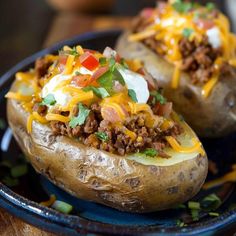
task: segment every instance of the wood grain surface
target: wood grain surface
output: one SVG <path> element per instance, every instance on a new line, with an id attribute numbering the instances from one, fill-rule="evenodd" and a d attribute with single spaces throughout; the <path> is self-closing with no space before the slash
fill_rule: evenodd
<path id="1" fill-rule="evenodd" d="M 118 28 L 124 28 L 129 27 L 130 22 L 130 18 L 126 17 L 109 17 L 105 16 L 97 17 L 85 15 L 79 15 L 64 13 L 56 16 L 53 21 L 49 31 L 47 36 L 46 34 L 45 41 L 43 47 L 47 47 L 53 44 L 62 40 L 67 39 L 76 35 L 93 30 L 100 30 Z M 48 233 L 25 223 L 19 219 L 11 215 L 4 210 L 0 209 L 0 236 L 53 236 L 56 234 Z"/>

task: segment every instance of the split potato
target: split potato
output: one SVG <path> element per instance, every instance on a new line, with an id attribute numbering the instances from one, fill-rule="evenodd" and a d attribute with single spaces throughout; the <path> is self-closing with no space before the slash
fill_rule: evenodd
<path id="1" fill-rule="evenodd" d="M 167 148 L 166 152 L 172 158 L 145 157 L 137 155 L 123 156 L 116 155 L 90 147 L 85 146 L 75 139 L 63 136 L 55 136 L 48 125 L 43 124 L 33 121 L 31 134 L 27 132 L 27 119 L 30 114 L 23 109 L 20 103 L 13 99 L 9 98 L 7 102 L 7 113 L 9 124 L 18 143 L 24 153 L 28 158 L 35 170 L 45 176 L 55 184 L 69 193 L 79 198 L 103 204 L 117 209 L 123 211 L 143 213 L 166 209 L 170 208 L 180 203 L 187 201 L 199 191 L 205 180 L 208 168 L 208 162 L 204 149 L 187 153 L 175 152 L 172 148 Z M 184 121 L 178 120 L 184 131 L 180 138 L 182 145 L 190 146 L 193 139 L 198 140 L 194 132 L 188 127 Z M 16 81 L 12 86 L 11 91 L 16 91 Z"/>
<path id="2" fill-rule="evenodd" d="M 171 83 L 175 67 L 146 46 L 141 42 L 130 42 L 128 38 L 131 32 L 127 31 L 121 35 L 117 42 L 116 49 L 121 56 L 127 59 L 140 59 L 143 63 L 146 70 L 158 81 L 158 86 L 163 88 L 164 95 L 168 100 L 173 102 L 175 110 L 180 114 L 182 114 L 186 121 L 197 134 L 202 137 L 219 137 L 224 136 L 233 132 L 236 130 L 236 71 L 232 68 L 231 73 L 221 77 L 214 87 L 209 97 L 205 98 L 201 95 L 202 87 L 192 84 L 190 79 L 189 74 L 182 72 L 180 78 L 180 83 L 178 88 L 176 89 L 171 88 Z"/>

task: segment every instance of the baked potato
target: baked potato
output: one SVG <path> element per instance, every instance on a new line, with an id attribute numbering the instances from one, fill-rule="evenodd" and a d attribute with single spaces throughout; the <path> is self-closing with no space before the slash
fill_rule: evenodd
<path id="1" fill-rule="evenodd" d="M 187 2 L 181 1 L 169 1 L 169 3 L 161 3 L 154 9 L 144 9 L 135 20 L 132 29 L 123 33 L 118 40 L 116 48 L 119 54 L 126 59 L 139 59 L 146 69 L 158 82 L 159 86 L 164 89 L 164 94 L 169 100 L 173 102 L 175 109 L 178 113 L 182 114 L 186 121 L 200 137 L 220 137 L 236 131 L 236 73 L 235 69 L 236 63 L 236 37 L 230 31 L 228 19 L 211 4 L 206 5 L 205 7 Z"/>
<path id="2" fill-rule="evenodd" d="M 99 203 L 123 211 L 145 213 L 170 208 L 191 198 L 199 191 L 205 180 L 208 168 L 208 163 L 206 154 L 196 135 L 180 117 L 172 111 L 171 104 L 167 102 L 163 96 L 155 91 L 151 91 L 143 75 L 135 73 L 128 69 L 125 62 L 112 50 L 108 48 L 101 54 L 97 52 L 83 49 L 78 46 L 74 48 L 64 47 L 59 56 L 48 55 L 36 61 L 35 68 L 27 72 L 20 72 L 16 74 L 16 79 L 7 95 L 7 117 L 14 136 L 22 150 L 36 171 L 45 176 L 56 185 L 78 198 Z"/>

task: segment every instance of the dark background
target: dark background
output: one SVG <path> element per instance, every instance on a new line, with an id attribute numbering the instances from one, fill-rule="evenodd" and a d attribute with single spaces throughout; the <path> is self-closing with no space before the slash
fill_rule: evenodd
<path id="1" fill-rule="evenodd" d="M 41 48 L 49 30 L 50 30 L 50 26 L 53 19 L 59 12 L 51 7 L 45 0 L 6 0 L 4 1 L 0 1 L 0 10 L 1 8 L 0 20 L 0 76 L 13 65 L 27 56 L 37 51 Z M 106 9 L 99 14 L 122 15 L 135 15 L 141 8 L 149 6 L 154 6 L 157 1 L 149 0 L 115 0 L 110 10 Z M 219 0 L 215 1 L 220 8 L 226 13 L 226 2 L 236 2 L 236 0 L 231 0 L 225 1 Z M 85 13 L 96 17 L 97 13 L 91 13 L 87 12 Z M 78 10 L 75 14 L 86 14 Z M 94 0 L 94 4 L 96 4 L 97 0 Z M 200 1 L 204 3 L 208 1 Z"/>

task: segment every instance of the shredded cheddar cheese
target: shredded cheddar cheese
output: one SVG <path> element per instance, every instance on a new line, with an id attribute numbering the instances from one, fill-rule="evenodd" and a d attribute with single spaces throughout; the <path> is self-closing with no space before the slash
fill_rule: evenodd
<path id="1" fill-rule="evenodd" d="M 32 114 L 34 119 L 43 124 L 49 123 L 48 122 L 48 120 L 43 117 L 42 116 L 37 113 L 39 112 L 33 112 Z"/>
<path id="2" fill-rule="evenodd" d="M 179 82 L 181 69 L 178 65 L 180 65 L 183 59 L 183 55 L 181 55 L 180 46 L 180 42 L 185 36 L 190 42 L 195 41 L 200 43 L 205 39 L 206 35 L 209 39 L 211 43 L 210 36 L 215 37 L 214 32 L 208 32 L 212 29 L 219 32 L 219 40 L 221 45 L 219 46 L 222 52 L 215 61 L 213 66 L 214 72 L 214 78 L 209 78 L 210 80 L 202 87 L 202 96 L 206 99 L 210 94 L 217 82 L 221 72 L 220 70 L 223 63 L 227 63 L 236 68 L 236 36 L 230 32 L 230 24 L 228 18 L 220 12 L 215 16 L 205 7 L 200 5 L 192 8 L 191 10 L 183 12 L 175 8 L 173 4 L 177 0 L 169 0 L 166 5 L 162 5 L 161 9 L 153 9 L 152 13 L 145 21 L 146 28 L 145 26 L 142 32 L 135 32 L 128 37 L 128 41 L 142 41 L 149 38 L 153 38 L 158 41 L 156 51 L 166 59 L 170 63 L 175 66 L 171 83 L 171 87 L 176 90 L 179 86 Z M 207 26 L 208 22 L 210 22 L 211 26 Z"/>
<path id="3" fill-rule="evenodd" d="M 34 117 L 31 113 L 31 116 L 30 114 L 27 120 L 27 132 L 30 133 L 32 132 L 32 125 L 34 118 Z"/>
<path id="4" fill-rule="evenodd" d="M 180 146 L 178 142 L 173 137 L 169 136 L 167 136 L 166 139 L 170 145 L 175 151 L 183 153 L 191 153 L 197 151 L 199 151 L 201 148 L 201 143 L 198 141 L 194 140 L 194 145 L 191 147 L 186 147 Z"/>
<path id="5" fill-rule="evenodd" d="M 49 200 L 44 202 L 42 202 L 39 204 L 47 207 L 50 207 L 52 204 L 53 206 L 53 204 L 56 200 L 56 196 L 55 195 L 51 195 Z"/>
<path id="6" fill-rule="evenodd" d="M 203 185 L 203 189 L 207 189 L 215 187 L 223 184 L 227 182 L 236 182 L 236 170 L 234 169 L 233 171 L 228 173 L 222 177 L 215 179 L 211 181 L 207 182 Z"/>
<path id="7" fill-rule="evenodd" d="M 206 98 L 209 96 L 211 92 L 218 80 L 218 77 L 214 77 L 212 78 L 203 86 L 202 91 L 202 95 L 205 99 Z"/>
<path id="8" fill-rule="evenodd" d="M 65 123 L 69 122 L 70 120 L 70 118 L 59 114 L 48 113 L 46 116 L 46 120 L 49 121 L 59 121 Z"/>
<path id="9" fill-rule="evenodd" d="M 66 74 L 70 74 L 71 73 L 73 68 L 73 64 L 75 57 L 74 55 L 69 55 L 67 59 L 66 66 L 65 64 L 65 69 L 64 73 Z"/>
<path id="10" fill-rule="evenodd" d="M 174 72 L 171 84 L 171 86 L 173 89 L 177 89 L 179 84 L 180 76 L 180 70 L 176 65 Z"/>

